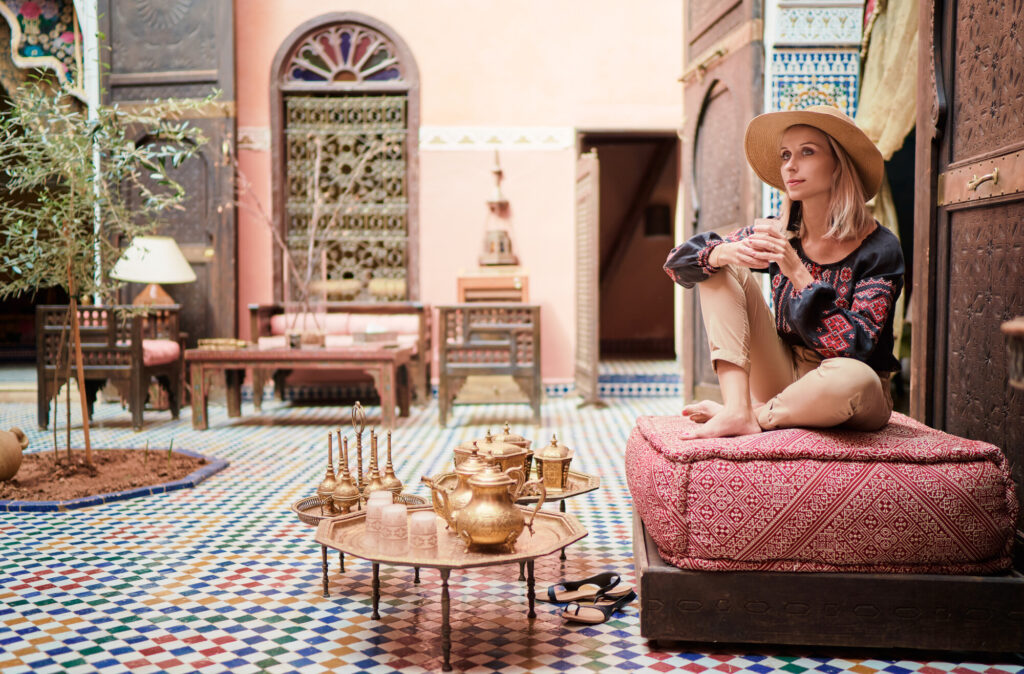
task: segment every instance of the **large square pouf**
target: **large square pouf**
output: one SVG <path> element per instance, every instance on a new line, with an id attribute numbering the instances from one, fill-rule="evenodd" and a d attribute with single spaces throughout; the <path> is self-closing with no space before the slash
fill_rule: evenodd
<path id="1" fill-rule="evenodd" d="M 681 437 L 694 426 L 684 417 L 640 417 L 629 440 L 626 456 L 627 476 L 637 516 L 633 546 L 642 596 L 641 633 L 650 639 L 1003 651 L 1018 651 L 1024 643 L 1024 576 L 1011 568 L 1017 501 L 1004 455 L 994 446 L 938 432 L 899 414 L 879 433 L 791 429 L 729 439 L 687 440 Z"/>

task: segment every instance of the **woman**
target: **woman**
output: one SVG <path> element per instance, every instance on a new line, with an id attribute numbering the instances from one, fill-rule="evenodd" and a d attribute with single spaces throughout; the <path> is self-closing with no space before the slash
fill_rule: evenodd
<path id="1" fill-rule="evenodd" d="M 726 437 L 785 427 L 843 427 L 875 431 L 886 424 L 893 409 L 888 376 L 900 366 L 893 354 L 893 308 L 903 286 L 904 263 L 898 238 L 871 218 L 864 202 L 877 192 L 883 175 L 883 160 L 877 148 L 850 118 L 831 106 L 814 106 L 804 110 L 769 113 L 754 118 L 747 127 L 743 144 L 748 162 L 763 181 L 785 192 L 780 218 L 759 220 L 723 238 L 711 232 L 698 235 L 671 251 L 664 269 L 674 281 L 688 288 L 698 284 L 701 309 L 724 404 L 706 401 L 687 406 L 682 413 L 700 424 L 697 437 Z M 775 316 L 771 313 L 750 270 L 770 273 Z"/>

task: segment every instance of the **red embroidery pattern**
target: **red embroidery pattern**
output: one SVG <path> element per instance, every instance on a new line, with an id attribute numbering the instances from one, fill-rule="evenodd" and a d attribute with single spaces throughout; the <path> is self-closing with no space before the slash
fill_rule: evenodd
<path id="1" fill-rule="evenodd" d="M 1004 455 L 995 446 L 942 433 L 896 413 L 881 433 L 789 429 L 736 438 L 680 441 L 679 435 L 693 429 L 693 422 L 683 417 L 640 417 L 626 447 L 627 478 L 636 508 L 665 560 L 682 568 L 712 570 L 757 569 L 761 570 L 947 573 L 989 573 L 1008 569 L 1018 501 Z"/>

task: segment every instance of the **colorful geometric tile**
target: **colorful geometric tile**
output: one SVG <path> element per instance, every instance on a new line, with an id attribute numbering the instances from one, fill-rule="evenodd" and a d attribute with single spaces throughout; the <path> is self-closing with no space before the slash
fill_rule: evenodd
<path id="1" fill-rule="evenodd" d="M 144 430 L 135 434 L 119 404 L 98 404 L 92 431 L 93 447 L 175 444 L 230 461 L 230 466 L 195 487 L 61 513 L 0 513 L 0 672 L 29 672 L 420 672 L 440 670 L 440 580 L 438 572 L 424 569 L 417 585 L 409 568 L 381 566 L 381 620 L 371 620 L 370 564 L 349 557 L 341 574 L 336 553 L 329 555 L 329 598 L 322 597 L 320 549 L 312 532 L 289 512 L 289 504 L 310 494 L 324 472 L 326 431 L 348 425 L 350 408 L 332 405 L 305 406 L 269 400 L 258 414 L 247 401 L 239 418 L 229 418 L 224 407 L 211 405 L 209 430 L 193 431 L 187 408 L 178 422 L 159 414 L 148 415 Z M 537 603 L 537 619 L 530 620 L 517 564 L 455 572 L 451 576 L 452 662 L 457 672 L 580 672 L 655 671 L 859 674 L 1017 673 L 1024 667 L 949 654 L 933 654 L 833 653 L 827 649 L 729 648 L 693 645 L 656 649 L 640 635 L 636 602 L 604 625 L 590 626 L 564 623 L 556 605 Z M 617 570 L 625 583 L 635 583 L 631 543 L 631 505 L 621 458 L 634 419 L 641 414 L 678 414 L 679 396 L 657 397 L 608 397 L 605 409 L 577 408 L 574 398 L 550 398 L 543 404 L 543 426 L 534 428 L 528 405 L 456 405 L 448 428 L 438 428 L 436 402 L 414 407 L 409 418 L 399 418 L 393 437 L 396 472 L 415 494 L 426 495 L 418 477 L 447 469 L 451 448 L 508 419 L 513 429 L 539 442 L 554 432 L 576 451 L 573 468 L 602 476 L 601 489 L 567 500 L 567 507 L 588 529 L 589 535 L 568 549 L 565 563 L 555 554 L 536 560 L 537 588 L 561 580 Z M 32 403 L 0 403 L 0 427 L 21 426 L 29 435 L 33 452 L 47 449 L 51 435 L 37 430 Z M 666 363 L 644 375 L 674 374 L 674 363 Z M 73 439 L 81 440 L 80 419 L 73 414 Z M 368 422 L 375 423 L 380 410 L 368 407 Z"/>

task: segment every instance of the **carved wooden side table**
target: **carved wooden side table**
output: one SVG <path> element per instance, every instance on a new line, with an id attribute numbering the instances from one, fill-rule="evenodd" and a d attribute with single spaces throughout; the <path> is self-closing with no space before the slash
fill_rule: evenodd
<path id="1" fill-rule="evenodd" d="M 439 569 L 441 577 L 442 641 L 443 671 L 451 671 L 450 655 L 451 647 L 449 576 L 453 569 L 464 569 L 521 562 L 526 564 L 528 571 L 527 582 L 528 618 L 535 618 L 535 593 L 534 560 L 563 548 L 587 535 L 587 531 L 572 514 L 540 511 L 536 514 L 532 534 L 527 528 L 518 539 L 512 552 L 484 552 L 470 551 L 462 541 L 446 529 L 444 521 L 440 517 L 436 518 L 438 543 L 436 547 L 419 549 L 410 547 L 407 541 L 391 543 L 367 532 L 364 511 L 320 521 L 316 533 L 316 541 L 323 546 L 371 561 L 373 570 L 372 593 L 373 619 L 380 619 L 378 608 L 380 595 L 379 564 L 387 564 Z M 408 512 L 432 511 L 428 506 L 410 508 Z M 323 583 L 327 584 L 325 563 Z"/>

